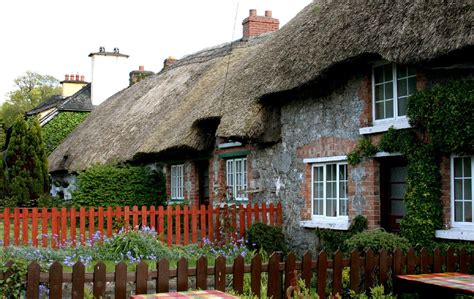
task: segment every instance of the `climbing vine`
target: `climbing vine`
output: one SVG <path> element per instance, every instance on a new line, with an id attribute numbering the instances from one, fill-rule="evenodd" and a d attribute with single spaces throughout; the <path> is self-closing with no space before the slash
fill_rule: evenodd
<path id="1" fill-rule="evenodd" d="M 444 155 L 456 154 L 461 155 L 474 155 L 474 121 L 472 117 L 474 113 L 474 80 L 464 80 L 462 81 L 452 81 L 414 94 L 410 99 L 407 114 L 413 129 L 405 130 L 398 130 L 390 129 L 382 136 L 378 145 L 373 145 L 368 138 L 362 138 L 355 150 L 348 154 L 348 162 L 352 165 L 360 163 L 363 158 L 371 158 L 377 151 L 394 152 L 399 152 L 404 155 L 408 162 L 407 190 L 405 196 L 406 213 L 401 223 L 401 234 L 409 240 L 413 245 L 424 246 L 432 245 L 436 229 L 441 228 L 442 223 L 441 186 L 441 178 L 439 170 L 440 158 Z"/>
<path id="2" fill-rule="evenodd" d="M 89 112 L 60 112 L 57 116 L 47 123 L 42 127 L 47 155 L 51 154 L 54 150 L 84 119 L 88 116 Z"/>

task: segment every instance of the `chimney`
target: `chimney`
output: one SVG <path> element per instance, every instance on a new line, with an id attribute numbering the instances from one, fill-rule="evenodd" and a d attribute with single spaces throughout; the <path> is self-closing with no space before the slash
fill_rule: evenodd
<path id="1" fill-rule="evenodd" d="M 265 16 L 257 16 L 257 12 L 256 9 L 249 9 L 249 17 L 243 20 L 242 24 L 243 26 L 243 36 L 242 40 L 246 41 L 253 37 L 260 35 L 260 34 L 277 31 L 279 28 L 279 20 L 272 17 L 272 11 L 268 10 L 265 11 Z"/>
<path id="2" fill-rule="evenodd" d="M 71 73 L 70 76 L 70 81 L 74 81 L 74 74 Z"/>
<path id="3" fill-rule="evenodd" d="M 80 81 L 83 82 L 85 81 L 85 76 L 83 75 L 80 76 Z"/>
<path id="4" fill-rule="evenodd" d="M 131 86 L 136 83 L 144 79 L 149 76 L 153 75 L 154 73 L 151 71 L 145 71 L 145 67 L 142 65 L 140 65 L 138 69 L 139 70 L 135 70 L 129 73 L 129 86 Z"/>
<path id="5" fill-rule="evenodd" d="M 140 65 L 139 67 L 139 71 L 142 72 L 145 70 L 145 69 L 143 65 Z"/>
<path id="6" fill-rule="evenodd" d="M 175 57 L 171 56 L 170 56 L 164 60 L 163 70 L 164 69 L 165 69 L 169 67 L 175 63 L 176 63 L 177 59 Z"/>
<path id="7" fill-rule="evenodd" d="M 69 81 L 69 74 L 66 74 L 65 77 L 65 81 Z"/>
<path id="8" fill-rule="evenodd" d="M 75 77 L 75 81 L 79 81 L 80 78 L 78 73 L 77 75 L 76 73 Z"/>

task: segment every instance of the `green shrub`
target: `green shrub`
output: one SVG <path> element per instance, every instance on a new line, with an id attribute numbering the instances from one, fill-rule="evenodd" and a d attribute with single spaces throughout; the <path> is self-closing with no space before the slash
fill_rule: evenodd
<path id="1" fill-rule="evenodd" d="M 369 289 L 371 294 L 370 298 L 375 299 L 396 299 L 397 297 L 398 296 L 391 294 L 393 293 L 386 294 L 383 285 L 379 285 Z M 360 294 L 356 294 L 355 291 L 351 290 L 350 293 L 350 298 L 353 299 L 368 299 L 369 297 L 368 295 L 364 293 Z"/>
<path id="2" fill-rule="evenodd" d="M 72 200 L 74 205 L 81 206 L 131 206 L 136 205 L 140 206 L 163 205 L 166 203 L 165 186 L 165 181 L 162 173 L 143 166 L 134 166 L 122 165 L 96 165 L 79 174 L 78 179 L 78 189 L 73 193 Z"/>
<path id="3" fill-rule="evenodd" d="M 58 145 L 61 144 L 64 139 L 89 115 L 89 112 L 61 112 L 49 122 L 45 124 L 42 128 L 47 155 L 51 154 Z"/>
<path id="4" fill-rule="evenodd" d="M 374 251 L 377 252 L 384 249 L 390 252 L 394 251 L 395 249 L 399 248 L 405 251 L 409 249 L 410 245 L 409 241 L 405 238 L 399 236 L 395 234 L 389 233 L 382 230 L 374 230 L 372 231 L 366 231 L 356 234 L 347 240 L 345 242 L 346 246 L 349 251 L 356 250 L 360 251 L 364 251 L 370 248 Z"/>
<path id="5" fill-rule="evenodd" d="M 13 262 L 11 266 L 7 268 L 5 261 L 1 261 L 0 270 L 4 273 L 9 270 L 12 274 L 6 279 L 0 280 L 0 294 L 8 294 L 7 297 L 1 297 L 4 298 L 22 298 L 26 289 L 26 285 L 27 263 L 23 260 L 17 259 L 11 262 Z"/>
<path id="6" fill-rule="evenodd" d="M 268 254 L 273 252 L 278 251 L 285 253 L 287 252 L 287 246 L 285 236 L 281 228 L 281 227 L 272 226 L 262 223 L 253 224 L 246 232 L 245 237 L 248 249 L 257 250 L 264 249 Z"/>
<path id="7" fill-rule="evenodd" d="M 325 250 L 329 254 L 333 254 L 339 249 L 344 252 L 347 252 L 345 241 L 355 234 L 359 233 L 367 229 L 367 219 L 361 215 L 357 215 L 352 221 L 351 225 L 347 231 L 334 230 L 328 229 L 316 229 L 316 234 L 319 239 L 320 243 L 320 249 Z"/>

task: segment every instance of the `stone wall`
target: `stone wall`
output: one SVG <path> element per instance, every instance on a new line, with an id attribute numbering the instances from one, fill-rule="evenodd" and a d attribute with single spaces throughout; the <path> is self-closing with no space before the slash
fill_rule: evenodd
<path id="1" fill-rule="evenodd" d="M 310 183 L 305 177 L 307 170 L 302 158 L 310 158 L 327 154 L 338 155 L 345 155 L 353 148 L 359 137 L 359 123 L 364 104 L 358 95 L 363 80 L 363 76 L 357 76 L 350 79 L 343 87 L 336 90 L 327 96 L 319 98 L 308 98 L 291 101 L 281 107 L 282 141 L 271 147 L 257 150 L 250 155 L 253 165 L 254 172 L 252 175 L 256 185 L 262 192 L 255 194 L 254 202 L 282 202 L 283 206 L 286 233 L 292 248 L 297 251 L 314 248 L 317 242 L 313 229 L 307 229 L 300 227 L 300 221 L 309 215 L 308 204 L 309 197 L 304 187 Z M 355 176 L 351 173 L 350 177 L 354 178 L 359 182 L 353 182 L 362 192 L 364 187 L 362 182 L 365 178 L 365 173 L 363 169 L 354 170 L 360 175 Z M 365 203 L 359 203 L 353 207 L 361 212 L 365 209 Z M 328 152 L 325 153 L 315 147 L 328 144 Z M 353 192 L 352 196 L 349 200 L 351 205 L 355 198 L 362 199 Z"/>

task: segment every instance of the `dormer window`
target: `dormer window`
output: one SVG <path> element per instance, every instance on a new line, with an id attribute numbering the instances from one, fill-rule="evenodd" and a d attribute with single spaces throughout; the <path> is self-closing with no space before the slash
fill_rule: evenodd
<path id="1" fill-rule="evenodd" d="M 406 117 L 408 102 L 409 97 L 416 92 L 416 71 L 413 66 L 409 66 L 393 64 L 382 64 L 373 67 L 372 82 L 373 108 L 373 116 L 374 122 L 377 122 L 387 120 L 393 120 Z"/>

